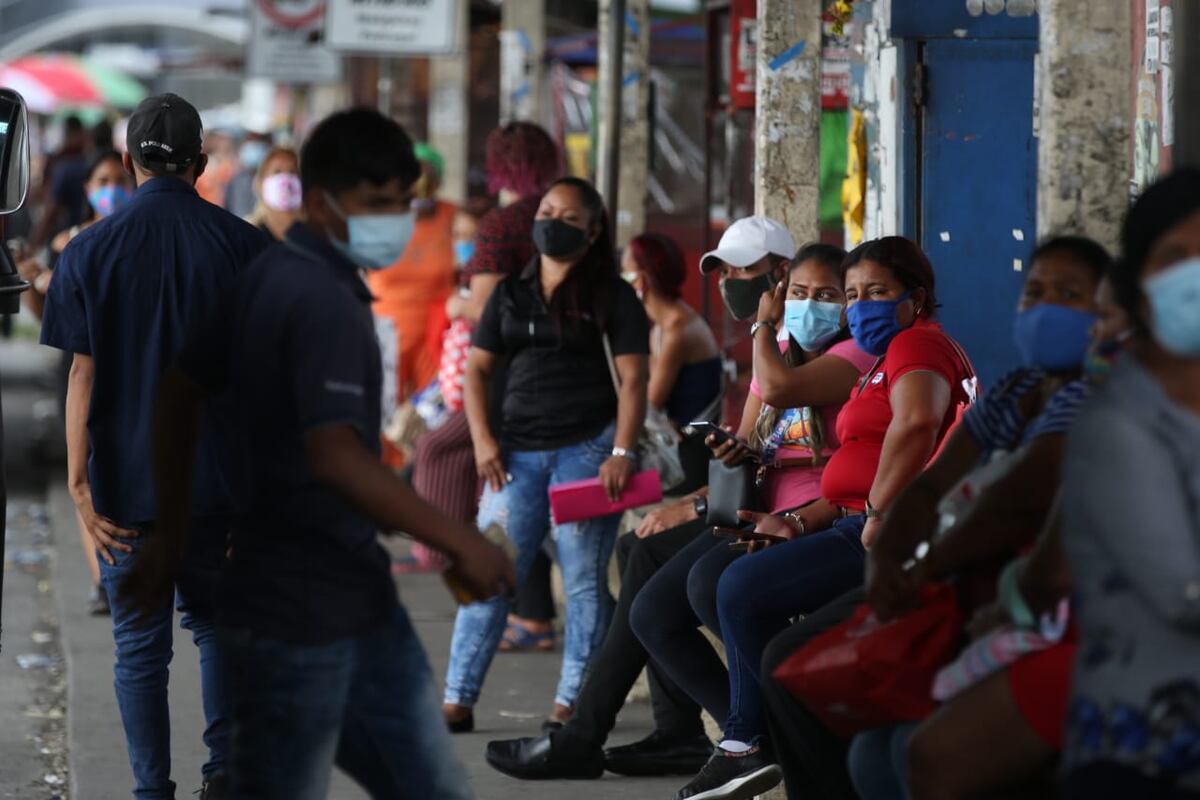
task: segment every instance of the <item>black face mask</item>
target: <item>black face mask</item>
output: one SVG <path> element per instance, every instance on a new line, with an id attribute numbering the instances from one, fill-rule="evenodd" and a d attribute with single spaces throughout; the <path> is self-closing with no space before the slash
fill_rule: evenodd
<path id="1" fill-rule="evenodd" d="M 763 294 L 772 290 L 777 282 L 769 272 L 751 279 L 722 279 L 719 284 L 721 293 L 726 306 L 733 317 L 738 320 L 747 320 L 757 313 L 760 301 Z"/>
<path id="2" fill-rule="evenodd" d="M 534 243 L 540 253 L 553 258 L 563 258 L 580 252 L 588 245 L 587 232 L 579 228 L 557 219 L 542 219 L 535 221 L 532 234 Z"/>

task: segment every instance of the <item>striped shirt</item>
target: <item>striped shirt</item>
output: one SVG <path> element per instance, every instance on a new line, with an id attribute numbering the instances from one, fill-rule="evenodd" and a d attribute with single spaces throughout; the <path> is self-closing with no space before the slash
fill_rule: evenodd
<path id="1" fill-rule="evenodd" d="M 964 415 L 962 423 L 980 446 L 989 451 L 1010 450 L 1039 436 L 1066 433 L 1079 409 L 1090 394 L 1091 386 L 1083 380 L 1076 380 L 1062 387 L 1048 401 L 1037 417 L 1027 421 L 1021 410 L 1021 399 L 1040 384 L 1046 374 L 1033 368 L 1011 372 L 1002 379 L 995 390 L 984 395 Z"/>

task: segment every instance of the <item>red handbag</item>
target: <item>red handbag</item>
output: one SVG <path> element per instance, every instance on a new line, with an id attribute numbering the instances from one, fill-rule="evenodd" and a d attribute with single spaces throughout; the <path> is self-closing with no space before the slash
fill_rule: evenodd
<path id="1" fill-rule="evenodd" d="M 937 706 L 930 692 L 936 672 L 957 654 L 962 643 L 964 619 L 953 587 L 942 582 L 921 588 L 919 608 L 887 623 L 881 623 L 866 604 L 860 605 L 849 619 L 809 641 L 775 669 L 772 676 L 807 705 L 832 730 L 844 736 L 898 722 L 924 719 Z"/>

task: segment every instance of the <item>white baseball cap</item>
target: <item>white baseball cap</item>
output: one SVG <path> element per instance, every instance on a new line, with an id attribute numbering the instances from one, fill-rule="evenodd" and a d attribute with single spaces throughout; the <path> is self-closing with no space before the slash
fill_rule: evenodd
<path id="1" fill-rule="evenodd" d="M 789 259 L 795 257 L 796 247 L 793 237 L 781 223 L 764 216 L 752 216 L 735 221 L 724 233 L 717 248 L 703 255 L 699 265 L 703 274 L 719 268 L 719 262 L 723 262 L 735 268 L 745 268 L 754 264 L 770 253 Z"/>

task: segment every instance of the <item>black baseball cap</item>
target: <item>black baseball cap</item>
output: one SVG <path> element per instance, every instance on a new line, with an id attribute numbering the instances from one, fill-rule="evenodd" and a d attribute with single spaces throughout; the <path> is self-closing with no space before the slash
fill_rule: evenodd
<path id="1" fill-rule="evenodd" d="M 137 107 L 130 118 L 127 128 L 127 149 L 134 161 L 151 172 L 176 173 L 182 172 L 194 164 L 201 152 L 202 140 L 202 125 L 199 113 L 188 101 L 173 93 L 166 93 L 145 98 Z"/>

